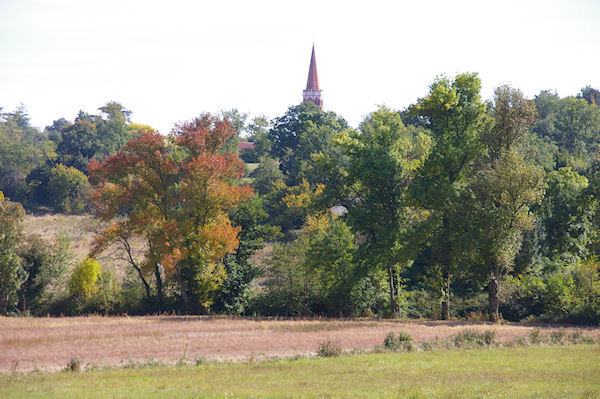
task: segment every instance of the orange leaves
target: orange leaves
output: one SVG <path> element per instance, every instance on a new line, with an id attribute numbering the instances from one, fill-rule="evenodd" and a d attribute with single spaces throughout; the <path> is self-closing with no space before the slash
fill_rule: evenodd
<path id="1" fill-rule="evenodd" d="M 185 172 L 192 173 L 205 178 L 221 178 L 225 177 L 234 178 L 239 178 L 243 176 L 244 172 L 244 167 L 243 163 L 239 158 L 232 154 L 228 153 L 223 155 L 217 154 L 195 156 L 187 161 L 184 167 Z"/>
<path id="2" fill-rule="evenodd" d="M 213 263 L 221 260 L 226 254 L 234 252 L 237 248 L 239 243 L 238 236 L 241 227 L 232 227 L 230 221 L 227 217 L 221 217 L 220 220 L 216 220 L 204 226 L 200 231 L 199 235 L 204 246 L 204 247 L 209 249 L 208 253 L 209 259 Z"/>
<path id="3" fill-rule="evenodd" d="M 238 228 L 232 227 L 227 215 L 229 209 L 252 197 L 252 188 L 245 186 L 241 187 L 232 184 L 245 173 L 242 161 L 233 154 L 219 154 L 220 147 L 236 133 L 230 122 L 217 120 L 208 113 L 199 118 L 176 126 L 171 135 L 166 138 L 155 132 L 145 132 L 139 138 L 132 140 L 117 154 L 107 158 L 101 163 L 94 160 L 89 164 L 90 181 L 97 187 L 93 197 L 100 216 L 105 220 L 124 218 L 128 223 L 114 224 L 105 230 L 105 240 L 118 237 L 118 230 L 128 228 L 147 239 L 151 253 L 147 257 L 162 264 L 168 277 L 178 272 L 178 266 L 183 260 L 199 256 L 215 264 L 238 247 Z"/>
<path id="4" fill-rule="evenodd" d="M 196 118 L 190 122 L 185 122 L 177 125 L 172 133 L 175 143 L 189 150 L 193 156 L 204 154 L 208 155 L 217 153 L 225 142 L 236 134 L 235 129 L 231 123 L 227 121 L 219 121 L 209 114 L 203 114 L 200 118 Z"/>

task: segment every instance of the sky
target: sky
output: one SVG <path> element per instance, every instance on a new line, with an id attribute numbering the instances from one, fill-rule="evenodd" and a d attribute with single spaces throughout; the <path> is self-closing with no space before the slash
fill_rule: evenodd
<path id="1" fill-rule="evenodd" d="M 600 0 L 593 0 L 413 1 L 312 1 L 297 1 L 67 0 L 0 0 L 0 105 L 6 113 L 24 104 L 33 125 L 42 128 L 61 116 L 72 121 L 80 109 L 93 114 L 108 101 L 117 101 L 133 112 L 132 122 L 148 124 L 166 134 L 175 124 L 203 113 L 235 108 L 252 116 L 264 115 L 270 118 L 283 115 L 290 106 L 300 103 L 307 78 L 311 48 L 314 42 L 325 111 L 335 111 L 356 127 L 363 117 L 382 105 L 401 110 L 425 95 L 436 76 L 476 71 L 482 80 L 482 97 L 491 98 L 495 87 L 505 83 L 522 90 L 530 99 L 542 90 L 556 90 L 560 96 L 575 95 L 587 84 L 600 89 Z"/>

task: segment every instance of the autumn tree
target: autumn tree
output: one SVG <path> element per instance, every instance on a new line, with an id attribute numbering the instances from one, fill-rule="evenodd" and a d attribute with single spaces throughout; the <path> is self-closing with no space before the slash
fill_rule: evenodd
<path id="1" fill-rule="evenodd" d="M 99 252 L 121 234 L 143 236 L 149 245 L 144 264 L 139 267 L 144 275 L 154 274 L 157 295 L 162 303 L 166 284 L 173 284 L 180 296 L 186 311 L 202 312 L 207 310 L 226 273 L 222 261 L 226 254 L 231 253 L 237 248 L 239 228 L 233 227 L 227 213 L 232 208 L 248 199 L 252 193 L 251 188 L 236 186 L 234 181 L 244 174 L 243 163 L 231 153 L 220 154 L 220 150 L 225 142 L 236 133 L 230 122 L 216 119 L 208 114 L 177 126 L 167 138 L 154 131 L 147 131 L 137 139 L 133 139 L 117 154 L 107 158 L 101 163 L 94 161 L 89 164 L 90 181 L 97 187 L 93 197 L 99 216 L 110 224 L 99 237 L 92 252 Z"/>

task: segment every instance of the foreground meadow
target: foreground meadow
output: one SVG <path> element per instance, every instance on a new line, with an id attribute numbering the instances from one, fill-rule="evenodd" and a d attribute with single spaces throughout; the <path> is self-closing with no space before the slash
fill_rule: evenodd
<path id="1" fill-rule="evenodd" d="M 515 348 L 502 348 L 402 353 L 363 354 L 336 358 L 316 358 L 253 363 L 249 362 L 203 364 L 197 366 L 126 368 L 116 368 L 79 373 L 35 374 L 16 376 L 0 376 L 0 398 L 124 398 L 269 397 L 278 398 L 345 397 L 389 398 L 393 397 L 432 398 L 600 398 L 600 345 L 570 345 Z"/>
<path id="2" fill-rule="evenodd" d="M 65 318 L 12 318 L 0 317 L 0 373 L 28 372 L 38 369 L 44 371 L 60 371 L 74 357 L 79 358 L 84 366 L 122 366 L 135 362 L 144 362 L 150 360 L 173 363 L 184 357 L 190 359 L 204 359 L 221 361 L 254 359 L 258 360 L 299 355 L 314 355 L 322 342 L 329 340 L 338 343 L 346 351 L 355 349 L 372 350 L 374 346 L 381 344 L 388 333 L 404 331 L 411 335 L 417 343 L 427 340 L 442 339 L 453 336 L 467 328 L 478 330 L 495 330 L 498 343 L 506 343 L 519 336 L 527 336 L 534 327 L 523 325 L 497 325 L 479 322 L 402 321 L 384 320 L 318 320 L 275 320 L 189 316 L 102 317 L 101 316 Z M 587 335 L 598 337 L 600 333 L 598 328 L 571 328 L 559 328 L 569 335 L 577 330 Z M 559 327 L 541 327 L 541 333 L 548 336 Z"/>

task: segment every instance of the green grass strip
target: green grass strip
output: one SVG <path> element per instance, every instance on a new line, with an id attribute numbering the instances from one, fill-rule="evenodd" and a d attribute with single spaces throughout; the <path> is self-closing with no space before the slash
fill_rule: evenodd
<path id="1" fill-rule="evenodd" d="M 120 369 L 116 368 L 78 373 L 38 374 L 0 377 L 0 398 L 210 398 L 233 397 L 256 398 L 314 398 L 321 397 L 372 398 L 600 398 L 600 345 L 578 345 L 419 352 L 386 354 L 367 354 L 329 358 L 318 358 L 256 363 L 220 363 L 197 366 Z"/>

